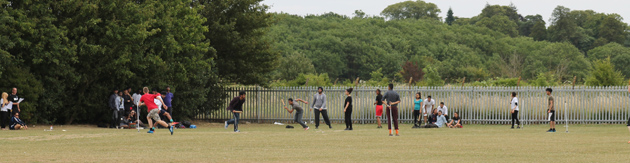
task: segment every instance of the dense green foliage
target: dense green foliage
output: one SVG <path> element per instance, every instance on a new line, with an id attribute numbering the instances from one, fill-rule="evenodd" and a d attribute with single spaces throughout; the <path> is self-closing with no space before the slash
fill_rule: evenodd
<path id="1" fill-rule="evenodd" d="M 625 42 L 629 33 L 625 31 L 628 27 L 618 15 L 598 13 L 591 11 L 573 11 L 559 5 L 554 11 L 549 30 L 545 26 L 545 22 L 540 15 L 521 16 L 515 6 L 487 5 L 478 16 L 470 18 L 460 18 L 453 15 L 450 9 L 445 22 L 437 21 L 441 18 L 428 13 L 440 11 L 432 8 L 433 4 L 420 1 L 407 1 L 388 6 L 381 14 L 386 17 L 368 16 L 358 10 L 353 18 L 332 13 L 317 15 L 300 16 L 285 14 L 276 14 L 277 23 L 271 27 L 267 37 L 276 42 L 274 47 L 283 54 L 283 58 L 291 59 L 293 55 L 300 55 L 302 65 L 294 65 L 296 69 L 280 66 L 275 72 L 291 72 L 289 76 L 275 77 L 289 81 L 297 77 L 296 73 L 313 73 L 308 62 L 312 63 L 315 73 L 327 73 L 331 79 L 352 80 L 358 77 L 370 85 L 380 83 L 385 78 L 406 84 L 411 76 L 418 85 L 426 85 L 435 81 L 426 81 L 425 68 L 430 67 L 435 69 L 444 83 L 457 83 L 466 78 L 467 82 L 474 81 L 492 83 L 479 85 L 515 85 L 517 82 L 495 82 L 505 79 L 514 79 L 523 78 L 521 84 L 528 83 L 535 85 L 550 85 L 571 84 L 574 76 L 582 85 L 590 74 L 594 60 L 611 56 L 617 70 L 630 74 L 630 70 L 617 65 L 630 64 L 630 55 L 626 56 L 627 48 Z"/>
<path id="2" fill-rule="evenodd" d="M 2 89 L 9 93 L 10 88 L 15 86 L 26 101 L 21 105 L 23 118 L 31 123 L 94 123 L 108 121 L 109 115 L 108 98 L 114 88 L 122 89 L 128 87 L 137 90 L 144 86 L 163 89 L 170 85 L 175 93 L 176 119 L 189 119 L 196 113 L 218 108 L 225 95 L 219 82 L 221 79 L 238 80 L 247 83 L 256 83 L 259 79 L 246 74 L 238 74 L 246 77 L 236 78 L 229 76 L 243 70 L 223 68 L 224 64 L 233 64 L 229 66 L 252 68 L 252 72 L 268 72 L 274 68 L 271 60 L 278 55 L 269 52 L 268 44 L 260 38 L 271 21 L 265 17 L 267 6 L 260 6 L 258 1 L 213 1 L 209 0 L 137 1 L 113 0 L 78 1 L 50 1 L 32 0 L 14 1 L 0 0 L 0 46 Z M 244 53 L 257 55 L 244 62 L 226 56 L 234 55 L 238 56 Z M 237 46 L 240 51 L 225 50 Z M 233 9 L 237 11 L 225 13 L 225 9 Z M 212 32 L 222 32 L 221 38 Z M 253 22 L 257 25 L 242 25 Z M 222 37 L 230 37 L 229 42 Z"/>

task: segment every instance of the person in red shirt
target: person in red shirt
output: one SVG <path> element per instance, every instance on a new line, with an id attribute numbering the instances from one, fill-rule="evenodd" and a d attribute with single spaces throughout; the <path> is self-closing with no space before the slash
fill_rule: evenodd
<path id="1" fill-rule="evenodd" d="M 158 99 L 161 103 L 164 103 L 161 98 L 157 98 L 159 97 L 159 95 L 153 94 L 149 94 L 149 90 L 148 87 L 144 87 L 143 90 L 144 94 L 141 98 L 139 102 L 138 106 L 146 105 L 148 114 L 147 117 L 148 122 L 150 129 L 147 133 L 154 133 L 155 128 L 153 125 L 152 119 L 162 126 L 167 127 L 168 127 L 171 133 L 172 136 L 173 134 L 173 127 L 160 119 L 159 114 L 160 109 L 159 109 L 157 105 L 155 104 L 154 99 Z M 167 105 L 163 107 L 167 108 Z"/>

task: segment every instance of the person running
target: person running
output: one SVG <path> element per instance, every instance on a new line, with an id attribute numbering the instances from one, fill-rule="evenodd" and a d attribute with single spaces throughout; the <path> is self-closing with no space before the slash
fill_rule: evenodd
<path id="1" fill-rule="evenodd" d="M 462 128 L 462 124 L 461 119 L 458 112 L 454 112 L 454 116 L 453 116 L 451 121 L 447 124 L 449 128 Z"/>
<path id="2" fill-rule="evenodd" d="M 15 113 L 13 117 L 12 116 L 11 124 L 9 128 L 11 129 L 9 130 L 17 130 L 24 129 L 28 129 L 28 126 L 20 119 L 19 118 L 19 113 Z"/>
<path id="3" fill-rule="evenodd" d="M 138 106 L 146 105 L 148 114 L 147 116 L 148 124 L 150 128 L 150 130 L 146 133 L 154 133 L 155 129 L 153 125 L 152 118 L 162 126 L 167 127 L 169 127 L 169 131 L 171 132 L 171 135 L 173 135 L 173 126 L 168 124 L 160 119 L 159 114 L 158 116 L 159 111 L 159 107 L 155 104 L 154 99 L 158 98 L 159 99 L 161 103 L 163 103 L 162 99 L 157 97 L 159 96 L 154 94 L 149 94 L 149 90 L 148 87 L 144 87 L 143 90 L 144 95 L 141 98 L 139 102 Z"/>
<path id="4" fill-rule="evenodd" d="M 435 100 L 433 100 L 431 96 L 427 96 L 427 99 L 424 100 L 423 103 L 424 120 L 425 125 L 427 125 L 427 118 L 429 114 L 432 114 L 435 104 Z"/>
<path id="5" fill-rule="evenodd" d="M 289 105 L 293 108 L 290 110 L 285 106 L 284 105 L 284 109 L 288 111 L 290 113 L 296 112 L 294 119 L 294 122 L 298 123 L 303 127 L 305 131 L 309 129 L 309 128 L 302 120 L 303 112 L 303 108 L 297 104 L 292 98 L 290 98 L 288 99 Z M 295 101 L 302 102 L 306 104 L 308 104 L 308 102 L 301 99 L 296 99 Z"/>
<path id="6" fill-rule="evenodd" d="M 437 109 L 440 112 L 442 112 L 444 116 L 447 121 L 449 120 L 448 112 L 448 108 L 445 106 L 444 102 L 440 102 L 440 104 Z"/>
<path id="7" fill-rule="evenodd" d="M 163 104 L 156 98 L 154 101 L 160 110 L 158 114 L 161 116 L 163 116 L 167 119 L 169 120 L 169 125 L 172 125 L 173 121 L 173 119 L 169 112 L 166 110 L 170 110 L 173 109 L 167 106 L 168 105 Z M 156 94 L 159 95 L 159 98 L 165 99 L 166 93 L 164 90 L 161 94 L 159 93 Z M 157 122 L 155 122 L 154 126 L 157 126 Z"/>
<path id="8" fill-rule="evenodd" d="M 10 119 L 10 114 L 9 110 L 10 110 L 12 106 L 12 102 L 8 100 L 8 93 L 4 92 L 2 93 L 2 97 L 0 100 L 0 111 L 1 109 L 0 116 L 1 130 L 6 130 L 6 127 Z"/>
<path id="9" fill-rule="evenodd" d="M 399 136 L 398 121 L 398 109 L 397 107 L 400 102 L 400 97 L 398 93 L 394 91 L 393 90 L 394 85 L 389 83 L 388 87 L 388 91 L 383 98 L 383 102 L 384 100 L 388 106 L 386 110 L 386 113 L 388 117 L 388 122 L 389 136 L 393 136 L 392 131 L 392 126 L 393 124 L 396 132 L 396 136 Z"/>
<path id="10" fill-rule="evenodd" d="M 332 128 L 327 112 L 326 102 L 327 102 L 326 96 L 323 92 L 323 88 L 322 87 L 318 87 L 318 93 L 315 94 L 313 98 L 313 102 L 311 104 L 311 110 L 314 110 L 315 118 L 315 126 L 317 130 L 319 125 L 319 120 L 320 114 L 322 115 L 325 122 L 329 127 L 331 130 Z"/>
<path id="11" fill-rule="evenodd" d="M 344 107 L 345 119 L 346 129 L 344 130 L 353 130 L 351 117 L 353 109 L 352 103 L 352 99 L 351 94 L 353 90 L 353 88 L 348 88 L 350 89 L 346 89 L 345 93 L 347 97 L 344 102 Z"/>
<path id="12" fill-rule="evenodd" d="M 376 97 L 376 102 L 375 100 L 374 105 L 376 105 L 375 111 L 378 127 L 376 128 L 382 128 L 381 121 L 381 119 L 383 111 L 383 105 L 382 107 L 383 102 L 382 100 L 383 98 L 381 94 L 380 88 L 379 90 L 378 88 L 376 91 L 377 96 Z"/>
<path id="13" fill-rule="evenodd" d="M 233 99 L 226 110 L 227 110 L 233 113 L 233 119 L 231 119 L 227 121 L 225 121 L 225 129 L 227 129 L 229 125 L 230 124 L 234 124 L 234 132 L 240 132 L 240 130 L 238 130 L 238 126 L 240 115 L 243 111 L 242 107 L 245 101 L 246 96 L 246 92 L 244 91 L 240 91 L 238 96 L 234 98 Z"/>
<path id="14" fill-rule="evenodd" d="M 417 93 L 416 93 L 414 101 L 414 110 L 413 112 L 414 124 L 413 128 L 417 128 L 420 127 L 420 112 L 422 104 L 423 101 L 421 97 L 421 93 L 419 92 Z M 426 118 L 425 116 L 425 120 L 426 122 Z"/>
<path id="15" fill-rule="evenodd" d="M 512 124 L 511 129 L 514 129 L 514 125 L 516 121 L 517 127 L 518 130 L 520 127 L 520 123 L 518 119 L 518 114 L 519 110 L 518 105 L 517 93 L 516 92 L 512 92 L 511 95 L 512 98 L 510 103 L 511 105 L 511 112 Z"/>
<path id="16" fill-rule="evenodd" d="M 548 112 L 550 128 L 547 132 L 556 132 L 555 125 L 555 115 L 554 102 L 554 98 L 551 94 L 553 90 L 551 88 L 547 88 L 546 91 L 547 96 L 548 94 L 548 108 L 547 112 Z"/>

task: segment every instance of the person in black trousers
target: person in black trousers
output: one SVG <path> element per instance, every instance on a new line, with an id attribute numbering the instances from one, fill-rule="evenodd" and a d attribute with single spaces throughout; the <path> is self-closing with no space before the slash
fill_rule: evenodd
<path id="1" fill-rule="evenodd" d="M 8 93 L 4 92 L 2 94 L 2 99 L 0 99 L 0 110 L 1 110 L 0 114 L 0 118 L 1 130 L 5 130 L 10 118 L 9 110 L 10 110 L 12 106 L 12 102 L 8 100 Z"/>
<path id="2" fill-rule="evenodd" d="M 344 103 L 344 109 L 345 117 L 346 129 L 344 130 L 353 130 L 352 126 L 352 122 L 351 117 L 353 108 L 352 105 L 352 99 L 351 94 L 353 90 L 353 88 L 350 88 L 346 90 L 345 93 L 347 96 Z"/>

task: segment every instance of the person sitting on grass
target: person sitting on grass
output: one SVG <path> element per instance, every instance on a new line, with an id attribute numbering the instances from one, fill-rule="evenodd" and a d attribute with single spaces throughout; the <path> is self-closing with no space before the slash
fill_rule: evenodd
<path id="1" fill-rule="evenodd" d="M 137 120 L 137 115 L 135 111 L 136 110 L 131 110 L 130 112 L 125 118 L 123 122 L 123 123 L 120 124 L 121 127 L 130 128 L 132 127 L 129 125 L 133 125 L 135 124 L 141 127 L 146 127 L 141 121 Z M 157 125 L 156 123 L 155 125 Z"/>
<path id="2" fill-rule="evenodd" d="M 430 114 L 428 117 L 428 121 L 427 119 L 428 123 L 424 126 L 421 127 L 423 128 L 438 128 L 438 125 L 437 127 L 436 123 L 438 120 L 438 113 L 437 109 L 433 109 L 433 114 Z"/>
<path id="3" fill-rule="evenodd" d="M 442 128 L 444 125 L 445 123 L 446 125 L 447 121 L 445 117 L 442 112 L 443 111 L 438 111 L 437 121 L 436 121 L 435 125 L 439 126 L 438 127 L 438 128 Z"/>
<path id="4" fill-rule="evenodd" d="M 296 103 L 292 98 L 290 98 L 288 99 L 289 105 L 293 108 L 290 110 L 285 106 L 284 105 L 284 109 L 288 111 L 290 113 L 294 113 L 292 112 L 296 111 L 294 122 L 298 123 L 303 127 L 305 131 L 309 129 L 309 127 L 302 121 L 303 109 L 303 108 Z M 303 102 L 304 104 L 308 104 L 308 102 L 301 99 L 296 99 L 295 101 L 299 102 Z"/>
<path id="5" fill-rule="evenodd" d="M 450 122 L 447 124 L 449 128 L 462 128 L 461 119 L 458 112 L 455 112 Z"/>
<path id="6" fill-rule="evenodd" d="M 16 114 L 12 117 L 11 121 L 10 130 L 17 130 L 24 129 L 28 129 L 27 125 L 21 120 L 19 118 L 19 113 L 14 113 Z"/>

